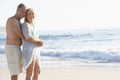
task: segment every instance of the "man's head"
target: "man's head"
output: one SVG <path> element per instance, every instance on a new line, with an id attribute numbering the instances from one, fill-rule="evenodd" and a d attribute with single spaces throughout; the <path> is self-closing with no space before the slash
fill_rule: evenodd
<path id="1" fill-rule="evenodd" d="M 19 19 L 23 18 L 25 15 L 26 10 L 26 6 L 22 3 L 18 5 L 16 14 L 17 16 L 18 18 L 19 16 Z"/>

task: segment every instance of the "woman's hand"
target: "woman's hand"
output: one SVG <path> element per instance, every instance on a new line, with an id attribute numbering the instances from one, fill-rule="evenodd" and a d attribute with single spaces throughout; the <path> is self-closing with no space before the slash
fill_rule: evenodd
<path id="1" fill-rule="evenodd" d="M 43 42 L 44 41 L 40 40 L 36 42 L 37 47 L 39 47 L 43 46 Z"/>

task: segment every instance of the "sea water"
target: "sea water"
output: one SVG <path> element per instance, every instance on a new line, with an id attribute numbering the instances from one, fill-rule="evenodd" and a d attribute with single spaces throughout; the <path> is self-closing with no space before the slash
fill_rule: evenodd
<path id="1" fill-rule="evenodd" d="M 75 30 L 51 31 L 39 32 L 39 38 L 43 40 L 44 40 L 44 45 L 39 53 L 41 57 L 41 63 L 40 61 L 41 67 L 55 68 L 58 67 L 64 68 L 67 67 L 109 67 L 120 68 L 120 30 L 104 30 L 100 29 L 102 30 Z M 6 67 L 7 65 L 6 58 L 4 53 L 4 49 L 6 37 L 5 31 L 3 30 L 1 30 L 0 35 L 0 67 Z"/>

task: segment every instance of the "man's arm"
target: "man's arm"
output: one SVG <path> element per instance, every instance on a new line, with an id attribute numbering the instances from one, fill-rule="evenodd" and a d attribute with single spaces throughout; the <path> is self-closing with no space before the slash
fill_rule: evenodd
<path id="1" fill-rule="evenodd" d="M 21 30 L 19 21 L 18 21 L 15 19 L 11 19 L 10 21 L 12 30 L 18 35 L 18 37 L 22 38 L 20 39 L 25 39 L 24 35 L 23 35 Z"/>

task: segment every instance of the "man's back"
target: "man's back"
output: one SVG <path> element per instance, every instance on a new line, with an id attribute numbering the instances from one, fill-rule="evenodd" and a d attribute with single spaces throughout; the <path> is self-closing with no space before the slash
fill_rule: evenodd
<path id="1" fill-rule="evenodd" d="M 21 31 L 20 26 L 21 26 L 19 21 L 14 17 L 12 17 L 8 19 L 6 25 L 7 38 L 6 39 L 6 45 L 21 45 L 21 39 L 18 35 L 18 33 L 17 35 L 18 31 Z"/>

